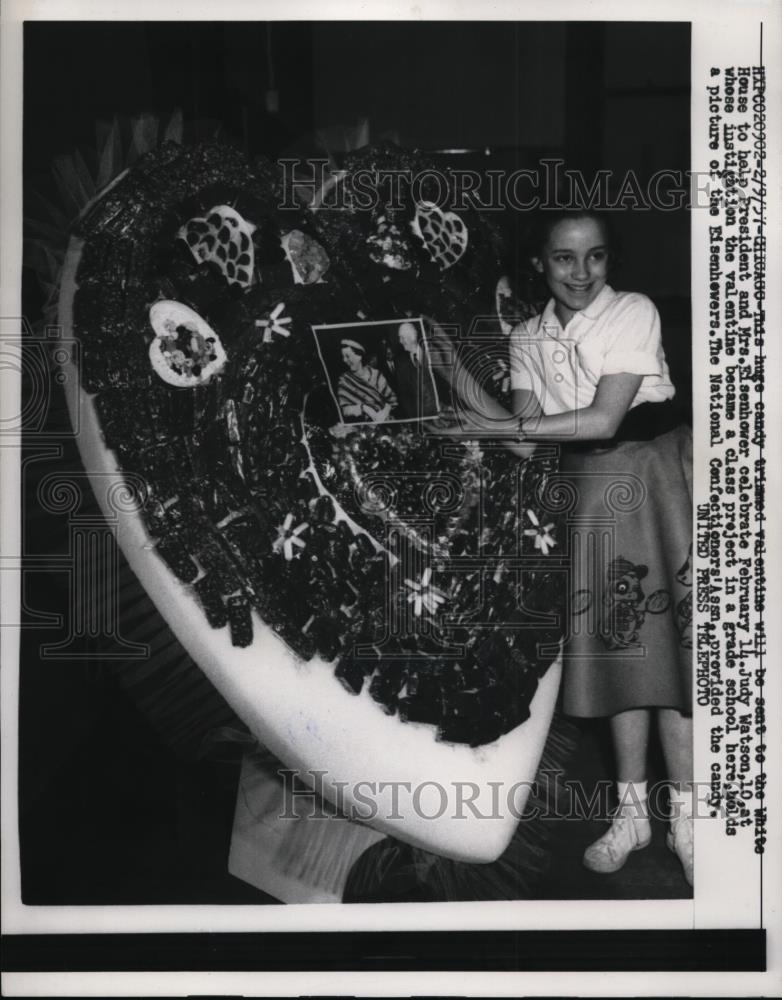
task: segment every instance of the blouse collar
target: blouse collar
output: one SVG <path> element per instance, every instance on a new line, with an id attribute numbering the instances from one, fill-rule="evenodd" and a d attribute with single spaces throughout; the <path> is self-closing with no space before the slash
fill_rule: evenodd
<path id="1" fill-rule="evenodd" d="M 615 298 L 617 294 L 610 285 L 605 284 L 592 303 L 584 309 L 579 311 L 573 319 L 582 316 L 591 321 L 597 320 Z M 555 311 L 556 300 L 552 297 L 546 304 L 541 317 L 541 322 L 543 326 L 554 325 L 563 329 Z"/>

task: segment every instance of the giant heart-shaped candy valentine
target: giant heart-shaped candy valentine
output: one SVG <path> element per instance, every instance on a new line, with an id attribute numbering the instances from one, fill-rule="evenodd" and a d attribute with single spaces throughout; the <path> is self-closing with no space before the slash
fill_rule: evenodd
<path id="1" fill-rule="evenodd" d="M 454 212 L 443 212 L 436 203 L 429 202 L 417 203 L 415 216 L 411 224 L 413 231 L 423 242 L 433 262 L 437 263 L 444 270 L 449 268 L 459 261 L 466 251 L 468 244 L 468 230 L 462 219 Z"/>
<path id="2" fill-rule="evenodd" d="M 224 300 L 211 300 L 204 317 L 226 351 L 226 363 L 208 381 L 184 387 L 153 377 L 146 356 L 150 339 L 149 316 L 136 305 L 158 301 L 171 280 L 154 269 L 162 221 L 215 182 L 212 163 L 197 188 L 187 173 L 167 197 L 162 182 L 134 215 L 145 223 L 116 239 L 99 214 L 85 233 L 70 280 L 72 304 L 86 319 L 111 317 L 111 324 L 94 322 L 81 328 L 85 357 L 99 377 L 92 384 L 98 396 L 73 403 L 84 411 L 85 463 L 102 475 L 117 468 L 145 484 L 144 501 L 120 540 L 136 573 L 188 650 L 255 733 L 289 766 L 328 767 L 330 781 L 415 780 L 458 773 L 461 780 L 523 780 L 534 776 L 543 732 L 530 716 L 540 686 L 548 714 L 555 690 L 558 591 L 548 567 L 520 563 L 523 552 L 533 553 L 537 526 L 554 524 L 539 508 L 546 468 L 531 463 L 520 469 L 498 455 L 481 457 L 468 442 L 417 442 L 413 429 L 362 428 L 335 442 L 328 433 L 334 414 L 311 326 L 379 319 L 357 285 L 311 236 L 288 228 L 285 248 L 301 279 L 295 287 L 267 288 L 259 282 L 239 295 L 226 284 Z M 487 859 L 498 854 L 513 825 L 506 817 L 474 837 L 461 823 L 424 821 L 408 813 L 398 835 L 457 857 Z M 112 255 L 132 239 L 134 250 L 120 283 L 112 279 Z M 71 329 L 66 293 L 63 326 Z"/>
<path id="3" fill-rule="evenodd" d="M 231 206 L 217 205 L 211 209 L 205 218 L 193 218 L 183 225 L 177 235 L 186 242 L 197 261 L 214 263 L 219 267 L 229 284 L 235 283 L 248 288 L 253 282 L 254 254 L 252 235 L 257 226 L 245 220 Z"/>

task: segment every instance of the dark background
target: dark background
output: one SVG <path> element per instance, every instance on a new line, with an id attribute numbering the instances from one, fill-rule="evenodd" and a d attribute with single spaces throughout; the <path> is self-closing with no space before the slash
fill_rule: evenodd
<path id="1" fill-rule="evenodd" d="M 386 137 L 430 151 L 444 151 L 456 165 L 509 170 L 536 167 L 542 157 L 561 157 L 569 169 L 635 171 L 642 184 L 656 171 L 689 168 L 689 25 L 657 23 L 143 23 L 28 22 L 24 38 L 24 164 L 26 213 L 34 214 L 36 193 L 57 199 L 51 171 L 53 157 L 80 149 L 89 164 L 98 122 L 149 112 L 165 116 L 181 108 L 187 129 L 219 130 L 251 154 L 302 156 L 318 153 L 318 134 L 332 146 L 364 116 L 368 119 L 371 142 Z M 67 627 L 72 584 L 66 573 L 46 571 L 47 562 L 67 557 L 72 519 L 41 509 L 36 491 L 48 470 L 79 467 L 59 389 L 52 384 L 45 419 L 27 439 L 24 472 L 26 525 L 21 687 L 20 806 L 24 900 L 29 903 L 258 902 L 266 897 L 225 874 L 236 781 L 236 753 L 203 757 L 194 732 L 168 739 L 149 713 L 150 692 L 125 682 L 120 660 L 103 661 L 100 642 L 87 642 L 91 657 L 47 661 L 40 656 L 41 643 L 57 643 Z M 617 220 L 626 260 L 613 284 L 649 294 L 660 308 L 667 356 L 682 399 L 690 398 L 690 245 L 688 212 L 624 212 Z M 560 898 L 688 895 L 687 887 L 662 845 L 634 857 L 623 872 L 605 879 L 582 871 L 578 855 L 599 827 L 571 823 L 558 833 L 558 865 L 540 895 Z M 591 782 L 611 774 L 600 727 L 586 727 L 571 777 Z M 123 601 L 124 636 L 134 635 L 142 618 L 154 615 L 130 582 Z M 44 299 L 29 268 L 24 269 L 24 315 L 35 324 Z M 268 90 L 278 92 L 279 112 L 265 110 Z M 41 626 L 44 613 L 62 616 L 62 625 Z"/>
<path id="2" fill-rule="evenodd" d="M 265 153 L 273 157 L 316 152 L 315 133 L 325 134 L 332 144 L 362 117 L 368 118 L 371 141 L 387 136 L 424 150 L 465 150 L 453 161 L 468 164 L 476 150 L 485 169 L 535 168 L 541 157 L 560 157 L 569 169 L 610 169 L 618 178 L 632 168 L 642 184 L 659 169 L 687 170 L 690 146 L 689 100 L 690 30 L 687 23 L 400 22 L 257 23 L 31 22 L 25 26 L 25 170 L 29 188 L 46 187 L 52 155 L 95 146 L 95 121 L 149 111 L 165 116 L 180 107 L 187 122 L 212 122 L 251 153 Z M 622 283 L 657 299 L 689 297 L 689 222 L 686 210 L 639 213 L 618 220 L 626 257 Z M 267 113 L 264 98 L 270 88 L 279 94 L 279 113 Z"/>
<path id="3" fill-rule="evenodd" d="M 53 196 L 52 157 L 80 149 L 88 163 L 96 145 L 96 124 L 148 112 L 166 118 L 179 108 L 192 135 L 218 131 L 252 155 L 262 153 L 273 158 L 323 156 L 323 144 L 338 152 L 346 132 L 366 118 L 371 142 L 386 138 L 431 152 L 446 150 L 449 164 L 485 170 L 539 169 L 542 159 L 562 159 L 565 170 L 582 171 L 588 184 L 598 169 L 611 170 L 613 192 L 631 169 L 644 191 L 649 178 L 661 170 L 686 171 L 690 164 L 690 27 L 688 23 L 516 22 L 183 22 L 27 22 L 24 39 L 24 139 L 26 212 L 35 215 L 34 194 Z M 628 210 L 611 213 L 622 249 L 622 266 L 611 278 L 614 287 L 642 292 L 653 298 L 661 314 L 666 355 L 685 410 L 690 406 L 690 214 L 683 208 L 667 211 Z M 508 210 L 502 219 L 510 232 L 521 235 L 528 221 L 527 213 Z M 26 315 L 36 315 L 35 286 L 27 274 Z M 269 114 L 265 103 L 268 90 L 277 92 L 279 111 Z"/>

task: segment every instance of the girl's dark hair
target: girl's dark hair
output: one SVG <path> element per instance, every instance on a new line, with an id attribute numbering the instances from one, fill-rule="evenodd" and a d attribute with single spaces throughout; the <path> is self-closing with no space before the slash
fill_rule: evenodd
<path id="1" fill-rule="evenodd" d="M 619 243 L 611 217 L 608 213 L 588 208 L 558 209 L 551 210 L 539 209 L 529 228 L 525 242 L 525 255 L 527 259 L 540 255 L 555 226 L 561 222 L 579 219 L 590 219 L 598 223 L 602 229 L 606 245 L 609 251 L 611 268 L 615 268 L 619 261 Z"/>
<path id="2" fill-rule="evenodd" d="M 506 262 L 507 272 L 512 275 L 517 294 L 525 301 L 541 307 L 550 295 L 545 279 L 532 265 L 532 258 L 540 256 L 554 226 L 563 221 L 584 218 L 593 219 L 601 225 L 609 254 L 609 273 L 615 273 L 621 263 L 621 251 L 613 221 L 608 213 L 588 208 L 559 209 L 539 209 L 522 232 L 517 231 L 512 242 L 513 249 Z"/>
<path id="3" fill-rule="evenodd" d="M 621 264 L 621 248 L 611 214 L 594 209 L 582 207 L 570 209 L 539 209 L 525 226 L 521 225 L 518 216 L 508 234 L 509 248 L 504 260 L 505 272 L 511 277 L 518 297 L 539 312 L 550 295 L 545 279 L 532 265 L 532 258 L 540 256 L 553 228 L 560 222 L 582 218 L 593 219 L 601 225 L 609 252 L 609 273 L 614 274 Z"/>

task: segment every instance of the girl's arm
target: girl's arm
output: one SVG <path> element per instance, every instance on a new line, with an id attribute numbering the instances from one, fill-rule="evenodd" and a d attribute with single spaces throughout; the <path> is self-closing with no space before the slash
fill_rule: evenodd
<path id="1" fill-rule="evenodd" d="M 592 403 L 582 409 L 551 415 L 523 419 L 523 434 L 525 439 L 538 440 L 605 440 L 613 437 L 627 412 L 641 384 L 643 376 L 628 372 L 601 376 Z"/>
<path id="2" fill-rule="evenodd" d="M 459 423 L 450 428 L 438 428 L 438 433 L 449 433 L 467 438 L 472 434 L 495 437 L 501 440 L 505 447 L 519 458 L 529 458 L 535 451 L 534 443 L 520 443 L 519 438 L 519 416 L 509 412 L 475 380 L 459 360 L 453 344 L 447 334 L 433 321 L 430 333 L 431 342 L 442 356 L 432 368 L 437 374 L 446 379 L 463 404 L 459 411 Z M 513 395 L 515 408 L 516 392 L 523 392 L 534 400 L 536 406 L 531 406 L 524 412 L 541 413 L 540 407 L 532 393 L 527 393 L 523 390 L 515 390 Z"/>
<path id="3" fill-rule="evenodd" d="M 559 414 L 543 415 L 540 403 L 532 391 L 521 389 L 513 390 L 511 414 L 479 385 L 455 356 L 448 368 L 452 387 L 468 409 L 461 411 L 463 433 L 473 431 L 505 439 L 506 447 L 520 457 L 528 457 L 532 452 L 525 449 L 526 439 L 531 443 L 537 440 L 561 441 L 610 439 L 616 432 L 640 386 L 643 376 L 630 373 L 607 374 L 600 378 L 592 403 L 588 407 Z M 438 329 L 436 340 L 439 346 L 453 347 L 444 331 Z M 524 444 L 519 443 L 519 421 L 523 421 Z"/>
<path id="4" fill-rule="evenodd" d="M 543 411 L 539 400 L 534 392 L 529 389 L 512 389 L 511 394 L 512 401 L 511 406 L 512 411 L 517 419 L 531 419 L 543 416 Z"/>

